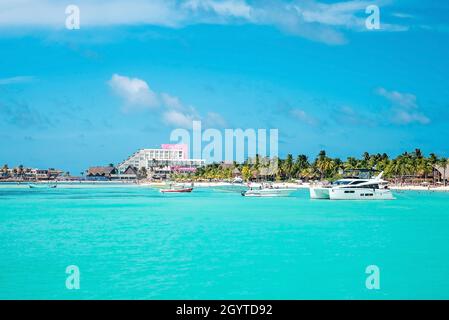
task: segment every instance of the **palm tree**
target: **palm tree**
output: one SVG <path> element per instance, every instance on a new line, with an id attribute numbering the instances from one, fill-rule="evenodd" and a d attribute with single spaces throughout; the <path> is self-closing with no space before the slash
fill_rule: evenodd
<path id="1" fill-rule="evenodd" d="M 3 176 L 8 177 L 8 171 L 9 169 L 7 164 L 4 164 L 3 168 L 2 169 Z"/>
<path id="2" fill-rule="evenodd" d="M 316 163 L 316 166 L 320 173 L 321 179 L 325 178 L 330 172 L 334 170 L 335 166 L 335 162 L 331 159 L 327 157 L 326 157 L 322 159 L 318 159 Z"/>
<path id="3" fill-rule="evenodd" d="M 327 155 L 326 156 L 326 152 L 325 150 L 321 150 L 318 155 L 317 160 L 321 160 L 325 159 Z"/>
<path id="4" fill-rule="evenodd" d="M 390 162 L 388 156 L 381 155 L 381 156 L 376 163 L 374 167 L 376 168 L 374 169 L 381 171 L 385 171 Z"/>
<path id="5" fill-rule="evenodd" d="M 20 166 L 19 164 L 18 171 L 19 176 L 22 176 L 24 173 L 24 167 L 22 164 Z"/>
<path id="6" fill-rule="evenodd" d="M 310 167 L 310 164 L 306 155 L 298 155 L 295 162 L 293 172 L 294 175 L 297 176 L 305 169 Z"/>
<path id="7" fill-rule="evenodd" d="M 356 158 L 352 157 L 348 157 L 346 163 L 345 161 L 344 165 L 343 165 L 345 170 L 352 170 L 357 169 L 358 165 L 358 160 Z"/>
<path id="8" fill-rule="evenodd" d="M 393 160 L 389 162 L 387 166 L 385 168 L 384 173 L 386 177 L 395 177 L 395 183 L 397 183 L 398 168 L 396 159 L 393 159 Z"/>
<path id="9" fill-rule="evenodd" d="M 278 157 L 274 157 L 273 160 L 274 167 L 273 174 L 274 175 L 278 177 L 282 177 L 284 175 L 283 166 L 283 160 L 282 160 Z"/>
<path id="10" fill-rule="evenodd" d="M 363 168 L 367 168 L 369 166 L 370 158 L 370 154 L 368 152 L 364 152 L 362 158 L 361 164 Z"/>
<path id="11" fill-rule="evenodd" d="M 242 172 L 242 178 L 246 181 L 248 181 L 251 176 L 251 171 L 249 167 L 250 166 L 245 165 L 244 167 L 243 165 Z"/>
<path id="12" fill-rule="evenodd" d="M 334 166 L 333 170 L 334 175 L 338 174 L 341 169 L 344 169 L 344 165 L 343 161 L 339 158 L 335 158 L 334 160 L 333 158 Z"/>
<path id="13" fill-rule="evenodd" d="M 147 171 L 145 167 L 141 167 L 139 170 L 139 172 L 138 172 L 140 177 L 143 178 L 147 178 Z"/>
<path id="14" fill-rule="evenodd" d="M 400 175 L 401 179 L 401 183 L 403 183 L 404 182 L 404 178 L 406 175 L 410 175 L 414 173 L 415 170 L 412 158 L 406 151 L 405 153 L 397 157 L 396 166 L 396 173 Z"/>
<path id="15" fill-rule="evenodd" d="M 313 179 L 317 177 L 316 173 L 313 168 L 314 167 L 310 167 L 303 169 L 300 173 L 300 177 L 303 178 L 308 181 L 308 180 Z"/>
<path id="16" fill-rule="evenodd" d="M 256 154 L 255 158 L 254 169 L 258 170 L 259 169 L 260 161 L 259 154 Z"/>
<path id="17" fill-rule="evenodd" d="M 283 170 L 287 177 L 287 178 L 291 179 L 293 171 L 293 158 L 292 154 L 288 154 L 286 159 L 285 160 L 283 164 Z"/>

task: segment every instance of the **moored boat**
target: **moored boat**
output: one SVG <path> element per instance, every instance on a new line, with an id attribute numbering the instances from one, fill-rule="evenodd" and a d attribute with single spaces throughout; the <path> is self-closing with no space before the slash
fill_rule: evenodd
<path id="1" fill-rule="evenodd" d="M 161 189 L 160 192 L 163 193 L 191 193 L 193 190 L 193 184 L 192 184 L 188 186 L 182 184 L 178 184 L 176 185 L 170 184 L 168 188 Z"/>
<path id="2" fill-rule="evenodd" d="M 193 188 L 172 188 L 170 189 L 161 189 L 160 192 L 163 193 L 189 193 L 193 191 Z"/>
<path id="3" fill-rule="evenodd" d="M 55 184 L 28 184 L 29 188 L 38 189 L 50 189 L 57 188 L 57 185 Z"/>
<path id="4" fill-rule="evenodd" d="M 249 187 L 249 189 L 241 192 L 241 195 L 247 197 L 286 197 L 290 195 L 294 190 L 295 189 L 281 188 L 277 188 L 270 185 L 266 185 L 254 186 L 254 185 Z"/>
<path id="5" fill-rule="evenodd" d="M 383 172 L 373 177 L 370 175 L 375 171 L 371 170 L 359 170 L 359 176 L 342 179 L 335 181 L 332 185 L 311 186 L 309 190 L 311 199 L 349 200 L 393 200 L 395 199 L 391 191 L 388 186 L 388 182 L 382 179 Z M 350 172 L 356 171 L 355 169 Z"/>

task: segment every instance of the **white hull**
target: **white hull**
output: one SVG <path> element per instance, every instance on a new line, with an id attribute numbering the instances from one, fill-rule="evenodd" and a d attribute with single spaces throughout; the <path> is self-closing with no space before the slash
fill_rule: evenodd
<path id="1" fill-rule="evenodd" d="M 295 191 L 291 189 L 262 189 L 260 190 L 252 190 L 244 191 L 243 190 L 242 195 L 246 197 L 284 197 L 289 196 L 292 191 Z"/>
<path id="2" fill-rule="evenodd" d="M 57 185 L 40 184 L 28 184 L 29 188 L 40 189 L 52 189 L 57 187 Z"/>
<path id="3" fill-rule="evenodd" d="M 387 189 L 350 188 L 331 188 L 329 194 L 329 198 L 332 200 L 394 200 L 393 194 L 392 194 L 391 190 Z"/>
<path id="4" fill-rule="evenodd" d="M 310 189 L 309 187 L 310 197 L 312 199 L 328 199 L 330 198 L 329 193 L 330 188 L 318 187 L 311 187 Z"/>

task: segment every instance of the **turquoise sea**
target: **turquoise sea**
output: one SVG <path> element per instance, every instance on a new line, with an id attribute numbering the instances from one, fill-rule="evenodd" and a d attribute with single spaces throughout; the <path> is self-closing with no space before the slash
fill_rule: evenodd
<path id="1" fill-rule="evenodd" d="M 370 201 L 362 202 L 309 200 L 307 190 L 298 190 L 290 198 L 243 198 L 239 193 L 212 189 L 197 189 L 191 194 L 165 196 L 154 189 L 131 187 L 78 188 L 34 189 L 0 186 L 0 299 L 381 299 L 449 299 L 449 193 L 425 192 L 395 192 L 396 201 Z M 377 265 L 380 270 L 380 290 L 368 290 L 365 285 L 367 265 Z M 74 264 L 80 269 L 80 290 L 66 290 L 66 268 Z"/>

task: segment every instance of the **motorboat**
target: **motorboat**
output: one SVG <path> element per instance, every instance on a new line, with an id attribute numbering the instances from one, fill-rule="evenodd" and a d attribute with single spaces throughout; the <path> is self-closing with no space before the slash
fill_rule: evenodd
<path id="1" fill-rule="evenodd" d="M 388 182 L 382 179 L 383 173 L 382 172 L 376 176 L 372 176 L 369 174 L 375 171 L 371 170 L 360 170 L 360 175 L 356 177 L 354 176 L 338 180 L 331 184 L 326 185 L 312 186 L 309 189 L 311 199 L 349 200 L 391 200 L 395 199 L 391 191 L 388 186 Z"/>
<path id="2" fill-rule="evenodd" d="M 253 185 L 249 186 L 249 189 L 241 192 L 241 195 L 247 197 L 286 197 L 290 195 L 294 190 L 295 189 L 283 188 L 274 187 L 271 185 L 267 185 L 263 184 L 261 185 Z"/>
<path id="3" fill-rule="evenodd" d="M 189 193 L 193 191 L 193 188 L 174 188 L 172 189 L 161 189 L 160 192 L 163 193 Z"/>
<path id="4" fill-rule="evenodd" d="M 193 183 L 191 186 L 179 185 L 169 185 L 169 187 L 160 190 L 161 193 L 191 193 L 193 190 Z"/>
<path id="5" fill-rule="evenodd" d="M 57 185 L 55 184 L 28 184 L 29 188 L 36 189 L 50 189 L 57 188 Z"/>

